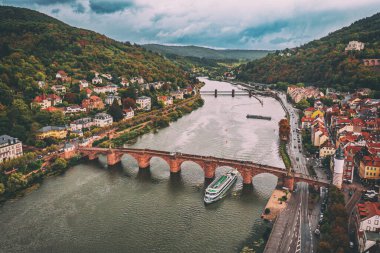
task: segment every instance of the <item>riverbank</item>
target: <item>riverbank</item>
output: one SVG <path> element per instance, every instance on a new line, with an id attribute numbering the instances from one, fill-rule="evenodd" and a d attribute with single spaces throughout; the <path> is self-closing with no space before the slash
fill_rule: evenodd
<path id="1" fill-rule="evenodd" d="M 283 190 L 275 189 L 272 194 L 265 207 L 264 212 L 262 216 L 263 219 L 266 220 L 273 222 L 277 217 L 277 216 L 280 212 L 286 208 L 287 204 L 287 200 L 291 198 L 291 193 L 288 192 Z"/>
<path id="2" fill-rule="evenodd" d="M 140 115 L 136 119 L 117 123 L 115 124 L 115 128 L 106 130 L 102 134 L 102 138 L 93 143 L 102 147 L 107 147 L 111 144 L 114 146 L 122 146 L 125 142 L 133 140 L 138 137 L 153 131 L 167 127 L 173 122 L 199 108 L 203 106 L 204 102 L 200 95 L 196 94 L 194 96 L 184 100 L 172 106 Z M 7 184 L 5 184 L 3 194 L 0 194 L 0 203 L 4 203 L 8 200 L 18 198 L 33 190 L 38 189 L 36 186 L 42 183 L 43 179 L 55 175 L 64 173 L 66 170 L 80 162 L 82 157 L 76 156 L 70 159 L 63 159 L 63 153 L 59 153 L 48 157 L 39 167 L 24 175 L 18 172 L 13 173 L 8 176 Z M 35 155 L 28 160 L 35 160 L 37 156 Z M 17 163 L 17 159 L 14 162 L 15 166 Z M 17 158 L 22 160 L 24 158 Z"/>

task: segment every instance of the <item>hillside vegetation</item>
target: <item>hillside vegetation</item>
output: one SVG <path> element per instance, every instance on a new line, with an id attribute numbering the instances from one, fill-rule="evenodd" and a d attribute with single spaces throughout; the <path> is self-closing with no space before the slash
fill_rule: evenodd
<path id="1" fill-rule="evenodd" d="M 370 58 L 380 58 L 380 13 L 375 15 L 358 21 L 349 26 L 334 32 L 323 38 L 311 42 L 297 48 L 274 52 L 261 59 L 253 61 L 239 67 L 240 73 L 238 77 L 242 80 L 269 83 L 275 83 L 281 81 L 292 83 L 302 82 L 323 87 L 333 87 L 343 90 L 349 90 L 362 87 L 366 87 L 378 90 L 380 89 L 380 71 L 379 67 L 372 67 L 364 66 L 363 59 Z M 345 48 L 349 42 L 355 40 L 366 43 L 363 51 L 353 51 L 345 52 Z"/>
<path id="2" fill-rule="evenodd" d="M 237 50 L 231 49 L 221 50 L 202 47 L 196 46 L 170 46 L 154 44 L 147 44 L 142 46 L 152 51 L 165 55 L 171 54 L 186 57 L 192 57 L 209 59 L 220 60 L 252 60 L 261 58 L 267 55 L 271 51 L 263 50 Z"/>
<path id="3" fill-rule="evenodd" d="M 62 125 L 66 122 L 61 113 L 42 111 L 30 107 L 30 103 L 36 96 L 49 91 L 38 87 L 38 81 L 45 81 L 49 87 L 56 82 L 55 77 L 58 70 L 64 70 L 71 78 L 71 82 L 64 84 L 71 90 L 77 86 L 79 80 L 84 79 L 90 81 L 95 72 L 112 74 L 112 82 L 118 84 L 121 76 L 127 79 L 142 76 L 147 82 L 158 81 L 171 82 L 173 86 L 185 87 L 189 82 L 188 75 L 175 64 L 155 53 L 150 52 L 139 46 L 118 42 L 100 34 L 87 30 L 75 28 L 39 12 L 27 9 L 1 6 L 0 11 L 0 134 L 7 134 L 16 137 L 29 144 L 34 144 L 33 134 L 41 127 L 47 125 Z"/>

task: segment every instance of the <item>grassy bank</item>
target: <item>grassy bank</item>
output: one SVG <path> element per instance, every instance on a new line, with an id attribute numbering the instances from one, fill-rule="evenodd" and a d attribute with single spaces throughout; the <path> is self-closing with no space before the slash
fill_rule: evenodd
<path id="1" fill-rule="evenodd" d="M 287 169 L 291 168 L 292 164 L 291 166 L 291 161 L 289 156 L 287 152 L 286 143 L 287 142 L 281 141 L 280 143 L 279 150 L 280 154 L 286 168 Z"/>

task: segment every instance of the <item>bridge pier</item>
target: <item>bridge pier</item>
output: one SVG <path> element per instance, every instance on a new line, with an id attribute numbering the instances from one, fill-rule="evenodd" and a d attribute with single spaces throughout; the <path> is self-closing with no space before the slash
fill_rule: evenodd
<path id="1" fill-rule="evenodd" d="M 141 156 L 137 159 L 139 168 L 142 169 L 146 169 L 150 167 L 150 158 L 152 157 L 148 157 L 150 156 L 144 154 L 144 155 Z"/>
<path id="2" fill-rule="evenodd" d="M 294 189 L 294 177 L 290 176 L 284 176 L 283 179 L 283 187 L 285 187 L 289 189 L 289 191 L 293 191 Z"/>
<path id="3" fill-rule="evenodd" d="M 115 153 L 113 152 L 111 152 L 107 154 L 107 164 L 110 166 L 112 166 L 120 162 L 121 160 L 120 156 L 119 156 Z"/>
<path id="4" fill-rule="evenodd" d="M 232 97 L 235 97 L 235 89 L 232 89 Z"/>
<path id="5" fill-rule="evenodd" d="M 98 155 L 94 153 L 90 153 L 89 155 L 88 153 L 88 159 L 90 160 L 94 160 L 98 158 Z"/>
<path id="6" fill-rule="evenodd" d="M 217 89 L 215 89 L 214 96 L 217 97 Z"/>
<path id="7" fill-rule="evenodd" d="M 181 171 L 181 167 L 179 166 L 181 166 L 180 162 L 176 159 L 171 159 L 169 164 L 170 168 L 170 170 L 171 174 L 175 174 L 180 172 Z"/>
<path id="8" fill-rule="evenodd" d="M 215 178 L 215 171 L 216 167 L 213 165 L 207 165 L 205 169 L 204 168 L 205 176 L 206 180 L 209 180 Z"/>
<path id="9" fill-rule="evenodd" d="M 243 178 L 243 185 L 252 185 L 252 180 L 253 176 L 251 172 L 247 171 L 245 171 L 242 173 L 241 174 Z"/>
<path id="10" fill-rule="evenodd" d="M 249 90 L 249 98 L 253 97 L 252 96 L 252 92 L 253 91 Z"/>

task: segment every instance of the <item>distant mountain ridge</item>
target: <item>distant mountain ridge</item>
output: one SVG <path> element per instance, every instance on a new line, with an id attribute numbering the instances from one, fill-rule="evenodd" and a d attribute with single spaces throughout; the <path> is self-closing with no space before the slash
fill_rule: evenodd
<path id="1" fill-rule="evenodd" d="M 253 61 L 241 66 L 237 70 L 239 73 L 238 78 L 242 80 L 269 83 L 275 83 L 281 81 L 292 83 L 302 82 L 323 87 L 331 87 L 338 88 L 342 90 L 349 90 L 364 87 L 380 90 L 380 66 L 364 66 L 364 59 L 380 59 L 380 12 L 370 17 L 365 18 L 355 22 L 349 26 L 338 30 L 320 39 L 312 41 L 302 46 L 292 49 L 288 49 L 268 54 L 266 57 Z M 358 41 L 366 43 L 363 51 L 345 51 L 346 46 L 351 41 Z"/>
<path id="2" fill-rule="evenodd" d="M 274 51 L 264 50 L 250 50 L 228 49 L 213 49 L 204 47 L 194 46 L 173 46 L 154 44 L 144 44 L 143 47 L 151 51 L 159 53 L 165 55 L 176 55 L 184 57 L 193 57 L 220 60 L 230 59 L 231 60 L 252 60 L 261 58 L 267 55 L 268 53 Z"/>

